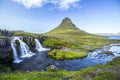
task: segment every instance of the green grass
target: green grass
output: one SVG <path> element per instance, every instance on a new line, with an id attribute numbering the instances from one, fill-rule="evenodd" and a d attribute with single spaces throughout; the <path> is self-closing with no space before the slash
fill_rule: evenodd
<path id="1" fill-rule="evenodd" d="M 48 55 L 49 57 L 62 60 L 67 59 L 72 59 L 83 58 L 87 56 L 87 53 L 85 52 L 76 52 L 70 51 L 72 52 L 68 51 L 70 52 L 66 51 L 54 50 L 53 50 L 49 52 Z"/>
<path id="2" fill-rule="evenodd" d="M 110 72 L 105 72 L 101 73 L 92 80 L 119 80 L 120 78 L 120 76 L 117 74 Z"/>
<path id="3" fill-rule="evenodd" d="M 27 37 L 31 37 L 38 38 L 39 36 L 39 34 L 32 33 L 26 32 L 19 32 L 15 31 L 14 33 L 13 31 L 13 35 L 18 36 Z"/>
<path id="4" fill-rule="evenodd" d="M 0 36 L 0 38 L 4 39 L 6 37 L 4 36 Z"/>
<path id="5" fill-rule="evenodd" d="M 44 39 L 43 43 L 44 45 L 49 46 L 53 48 L 60 48 L 67 47 L 72 49 L 81 50 L 87 52 L 85 51 L 89 51 L 101 48 L 105 45 L 109 44 L 114 43 L 120 42 L 120 40 L 110 40 L 106 38 L 97 36 L 73 36 L 71 35 L 72 36 L 68 35 L 63 34 L 65 35 L 62 35 L 58 34 L 60 35 L 56 34 L 58 35 L 53 35 L 49 36 L 45 35 L 43 35 L 48 37 Z"/>

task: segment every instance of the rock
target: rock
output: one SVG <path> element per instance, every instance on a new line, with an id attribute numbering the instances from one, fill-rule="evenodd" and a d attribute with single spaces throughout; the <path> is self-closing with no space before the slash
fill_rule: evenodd
<path id="1" fill-rule="evenodd" d="M 47 70 L 50 71 L 56 71 L 57 69 L 55 65 L 51 65 L 47 67 Z"/>
<path id="2" fill-rule="evenodd" d="M 10 43 L 10 41 L 11 43 L 10 38 L 6 37 L 7 38 L 2 38 L 4 39 L 0 38 L 0 63 L 4 63 L 12 61 L 13 57 L 12 59 L 12 49 Z"/>

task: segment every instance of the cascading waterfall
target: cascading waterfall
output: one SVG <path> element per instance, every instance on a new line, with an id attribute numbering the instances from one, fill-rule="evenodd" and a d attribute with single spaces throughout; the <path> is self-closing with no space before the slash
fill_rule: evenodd
<path id="1" fill-rule="evenodd" d="M 23 61 L 24 60 L 19 59 L 18 56 L 16 49 L 16 46 L 15 41 L 11 41 L 11 46 L 13 50 L 14 59 L 13 63 L 19 63 Z"/>
<path id="2" fill-rule="evenodd" d="M 35 39 L 35 43 L 36 47 L 35 49 L 38 51 L 51 50 L 47 48 L 43 48 L 41 44 L 38 40 L 39 39 Z"/>
<path id="3" fill-rule="evenodd" d="M 34 53 L 32 53 L 29 49 L 29 48 L 26 43 L 25 44 L 22 40 L 21 41 L 19 37 L 13 37 L 13 39 L 11 41 L 11 46 L 13 50 L 14 60 L 13 62 L 15 63 L 19 63 L 23 61 L 21 58 L 30 57 L 34 55 Z M 20 44 L 20 55 L 19 57 L 16 49 L 16 45 L 15 41 L 18 40 Z"/>
<path id="4" fill-rule="evenodd" d="M 20 41 L 20 48 L 21 54 L 21 58 L 28 57 L 30 57 L 34 55 L 35 54 L 30 51 L 28 46 L 27 45 L 27 44 L 20 40 L 19 43 Z"/>

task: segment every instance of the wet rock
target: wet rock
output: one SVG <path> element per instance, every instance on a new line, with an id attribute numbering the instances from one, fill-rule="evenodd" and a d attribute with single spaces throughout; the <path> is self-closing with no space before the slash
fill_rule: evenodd
<path id="1" fill-rule="evenodd" d="M 114 56 L 113 52 L 111 51 L 104 51 L 101 53 L 104 53 L 108 55 L 113 55 Z"/>

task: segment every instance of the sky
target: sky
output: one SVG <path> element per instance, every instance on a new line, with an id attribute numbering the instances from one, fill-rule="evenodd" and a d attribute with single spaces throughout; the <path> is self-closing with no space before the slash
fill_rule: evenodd
<path id="1" fill-rule="evenodd" d="M 58 26 L 65 17 L 69 17 L 76 26 L 82 30 L 83 30 L 90 33 L 116 33 L 120 32 L 120 0 L 0 0 L 0 29 L 17 30 L 23 30 L 28 32 L 41 33 L 47 32 L 53 29 Z"/>

